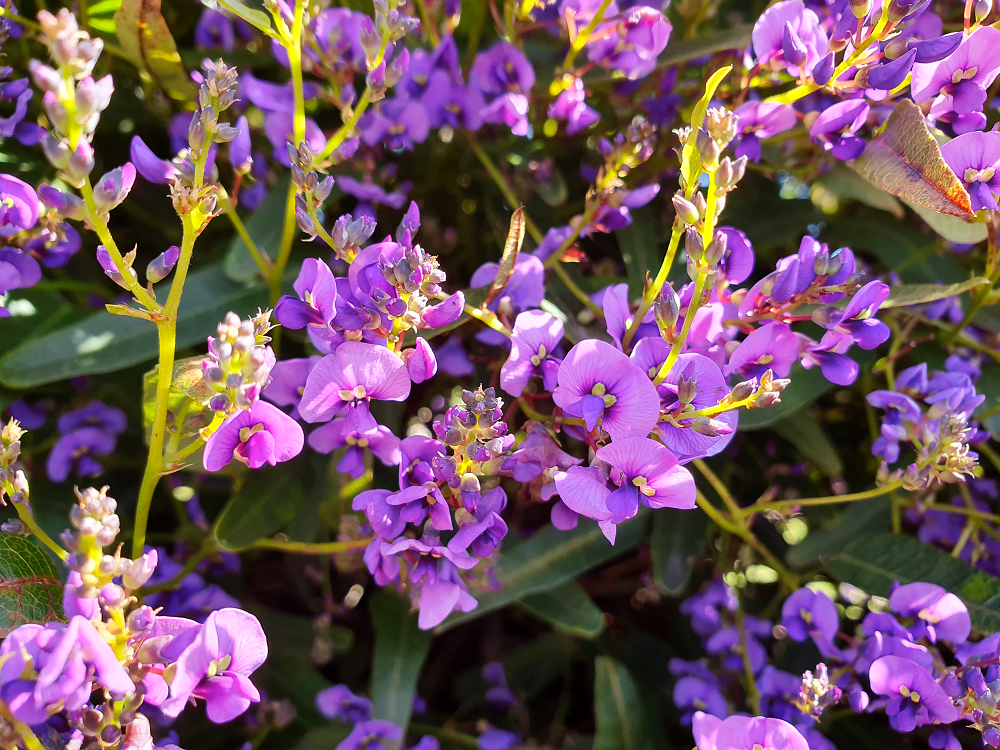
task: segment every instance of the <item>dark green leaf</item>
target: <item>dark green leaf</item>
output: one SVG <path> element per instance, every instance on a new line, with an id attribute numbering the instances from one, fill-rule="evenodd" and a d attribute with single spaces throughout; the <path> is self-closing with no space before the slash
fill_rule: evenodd
<path id="1" fill-rule="evenodd" d="M 706 545 L 707 516 L 700 512 L 665 508 L 657 510 L 653 515 L 653 523 L 650 546 L 654 582 L 669 595 L 676 596 L 683 592 L 689 582 L 693 567 L 693 561 Z"/>
<path id="2" fill-rule="evenodd" d="M 910 536 L 883 533 L 857 537 L 830 560 L 828 567 L 832 575 L 873 594 L 884 596 L 893 582 L 897 580 L 904 584 L 918 581 L 937 584 L 957 595 L 967 604 L 974 628 L 991 632 L 1000 631 L 1000 579 L 982 571 Z"/>
<path id="3" fill-rule="evenodd" d="M 218 3 L 235 15 L 251 24 L 262 31 L 267 32 L 271 29 L 271 24 L 269 16 L 261 10 L 249 7 L 239 0 L 218 0 Z"/>
<path id="4" fill-rule="evenodd" d="M 964 282 L 947 285 L 923 284 L 911 284 L 893 287 L 888 297 L 881 307 L 888 308 L 929 303 L 941 299 L 957 295 L 991 282 L 987 278 L 981 277 L 974 277 Z"/>
<path id="5" fill-rule="evenodd" d="M 662 69 L 700 57 L 731 49 L 742 49 L 749 45 L 751 40 L 752 26 L 745 24 L 736 26 L 712 33 L 698 36 L 694 39 L 680 39 L 668 45 L 657 61 L 657 67 Z"/>
<path id="6" fill-rule="evenodd" d="M 887 211 L 900 220 L 904 218 L 905 212 L 900 202 L 893 196 L 863 178 L 856 172 L 839 163 L 834 168 L 817 180 L 816 184 L 820 185 L 826 190 L 832 193 L 839 199 L 849 199 L 859 201 L 874 208 Z"/>
<path id="7" fill-rule="evenodd" d="M 374 717 L 390 721 L 405 728 L 408 724 L 418 680 L 432 640 L 431 632 L 419 630 L 416 613 L 412 612 L 409 601 L 390 591 L 384 589 L 373 596 L 371 602 L 372 619 L 376 634 L 371 677 L 371 693 Z"/>
<path id="8" fill-rule="evenodd" d="M 141 70 L 149 74 L 159 89 L 175 100 L 187 103 L 195 99 L 197 92 L 182 64 L 174 40 L 161 12 L 161 0 L 124 0 L 120 8 L 114 15 L 117 36 L 128 59 Z"/>
<path id="9" fill-rule="evenodd" d="M 450 616 L 437 631 L 438 633 L 519 600 L 528 595 L 557 587 L 573 579 L 578 575 L 619 555 L 639 543 L 646 535 L 650 512 L 643 506 L 636 517 L 618 526 L 616 545 L 611 545 L 595 523 L 581 518 L 577 527 L 565 533 L 550 525 L 537 532 L 529 539 L 515 545 L 505 545 L 497 564 L 497 577 L 503 588 L 478 595 L 479 605 L 474 611 Z"/>
<path id="10" fill-rule="evenodd" d="M 257 470 L 242 476 L 242 483 L 233 493 L 217 519 L 215 533 L 218 540 L 227 550 L 238 550 L 246 548 L 277 531 L 292 520 L 305 500 L 299 472 L 287 466 Z"/>
<path id="11" fill-rule="evenodd" d="M 825 378 L 818 367 L 807 370 L 795 364 L 790 375 L 791 383 L 781 395 L 781 400 L 778 404 L 769 407 L 746 410 L 740 413 L 739 428 L 745 431 L 760 429 L 769 426 L 787 417 L 832 389 L 834 385 Z"/>
<path id="12" fill-rule="evenodd" d="M 658 224 L 648 206 L 632 212 L 633 220 L 632 224 L 615 232 L 624 263 L 628 273 L 630 294 L 642 295 L 647 271 L 655 273 L 661 261 L 660 239 L 658 229 Z"/>
<path id="13" fill-rule="evenodd" d="M 603 614 L 587 593 L 578 583 L 571 581 L 555 588 L 527 596 L 519 601 L 519 605 L 530 613 L 566 632 L 588 638 L 596 638 L 604 629 L 604 621 Z"/>
<path id="14" fill-rule="evenodd" d="M 963 184 L 943 159 L 939 145 L 928 129 L 923 112 L 911 100 L 901 100 L 892 111 L 881 133 L 868 143 L 862 156 L 848 164 L 867 180 L 890 194 L 940 213 L 963 218 L 973 216 L 969 194 Z"/>
<path id="15" fill-rule="evenodd" d="M 891 519 L 890 503 L 886 496 L 860 502 L 851 503 L 845 511 L 834 516 L 833 524 L 828 528 L 810 531 L 804 540 L 790 548 L 786 554 L 786 560 L 794 567 L 801 568 L 816 564 L 824 557 L 838 553 L 849 542 L 860 534 L 884 531 L 890 527 Z"/>
<path id="16" fill-rule="evenodd" d="M 649 721 L 637 686 L 626 668 L 610 657 L 603 656 L 595 658 L 595 703 L 596 733 L 592 750 L 653 750 L 654 746 Z"/>
<path id="17" fill-rule="evenodd" d="M 24 343 L 7 352 L 0 361 L 0 382 L 12 388 L 26 388 L 58 381 L 77 376 L 109 373 L 156 358 L 159 351 L 155 327 L 149 322 L 118 316 L 103 312 L 89 317 L 77 324 Z M 185 288 L 178 315 L 177 348 L 202 344 L 229 310 L 245 315 L 268 303 L 268 290 L 264 283 L 241 284 L 227 278 L 220 266 L 211 266 L 189 275 Z M 286 273 L 286 284 L 295 278 L 297 270 Z"/>
<path id="18" fill-rule="evenodd" d="M 29 340 L 37 338 L 66 324 L 77 314 L 59 293 L 30 289 L 14 291 L 5 305 L 12 314 L 0 324 L 0 352 L 7 352 Z"/>
<path id="19" fill-rule="evenodd" d="M 790 418 L 783 419 L 772 425 L 772 429 L 795 446 L 803 456 L 814 463 L 829 477 L 839 477 L 843 475 L 843 464 L 837 450 L 812 414 L 800 411 Z"/>
<path id="20" fill-rule="evenodd" d="M 5 534 L 0 536 L 0 638 L 4 637 L 17 627 L 26 623 L 41 623 L 65 619 L 61 605 L 63 590 L 53 561 L 40 547 L 30 540 L 19 536 Z"/>
<path id="21" fill-rule="evenodd" d="M 247 232 L 258 249 L 274 258 L 279 250 L 283 231 L 284 217 L 290 181 L 290 176 L 285 175 L 270 189 L 266 198 L 245 222 Z M 225 274 L 231 279 L 238 282 L 250 282 L 259 276 L 260 270 L 244 240 L 237 233 L 229 244 L 224 263 Z"/>
<path id="22" fill-rule="evenodd" d="M 905 201 L 934 231 L 949 242 L 963 243 L 978 243 L 986 240 L 988 235 L 985 223 L 946 215 L 913 203 Z"/>
<path id="23" fill-rule="evenodd" d="M 311 730 L 293 746 L 291 750 L 333 750 L 351 733 L 348 727 L 342 725 L 340 726 L 321 727 Z"/>

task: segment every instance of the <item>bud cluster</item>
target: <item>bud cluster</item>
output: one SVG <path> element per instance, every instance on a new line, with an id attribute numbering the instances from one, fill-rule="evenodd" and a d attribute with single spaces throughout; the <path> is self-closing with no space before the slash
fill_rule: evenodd
<path id="1" fill-rule="evenodd" d="M 267 385 L 275 359 L 272 349 L 267 345 L 270 339 L 266 334 L 273 327 L 270 322 L 271 311 L 267 310 L 252 318 L 242 320 L 233 312 L 228 313 L 225 320 L 217 326 L 217 337 L 208 337 L 208 355 L 202 364 L 204 381 L 212 392 L 208 407 L 214 412 L 228 414 L 238 409 L 248 409 L 257 401 L 263 388 Z"/>
<path id="2" fill-rule="evenodd" d="M 842 690 L 835 684 L 831 682 L 827 667 L 824 663 L 819 663 L 816 668 L 815 676 L 809 669 L 803 673 L 799 697 L 793 702 L 803 713 L 807 714 L 818 721 L 823 710 L 839 703 L 843 696 Z"/>
<path id="3" fill-rule="evenodd" d="M 20 456 L 20 441 L 25 432 L 14 418 L 0 428 L 0 504 L 5 504 L 4 497 L 9 497 L 13 503 L 22 505 L 28 502 L 29 489 L 27 480 L 22 470 L 15 468 Z"/>
<path id="4" fill-rule="evenodd" d="M 970 425 L 964 415 L 953 415 L 949 414 L 928 422 L 919 432 L 917 439 L 923 441 L 917 452 L 917 461 L 909 465 L 905 470 L 899 469 L 890 474 L 883 463 L 878 474 L 878 483 L 882 484 L 902 479 L 903 487 L 910 491 L 923 490 L 943 484 L 953 484 L 963 482 L 968 478 L 981 476 L 982 470 L 978 462 L 978 454 L 971 451 L 969 442 L 978 430 Z"/>
<path id="5" fill-rule="evenodd" d="M 338 258 L 348 263 L 352 261 L 361 248 L 372 236 L 376 227 L 376 222 L 374 218 L 364 215 L 354 219 L 351 214 L 344 214 L 337 219 L 330 233 L 333 241 L 334 249 Z"/>
<path id="6" fill-rule="evenodd" d="M 291 178 L 297 189 L 296 200 L 296 218 L 299 228 L 308 235 L 310 240 L 315 238 L 317 233 L 313 216 L 323 221 L 322 206 L 330 194 L 334 185 L 334 178 L 328 175 L 321 179 L 319 173 L 314 170 L 315 156 L 309 144 L 303 140 L 296 149 L 290 142 L 286 144 L 291 167 Z"/>
<path id="7" fill-rule="evenodd" d="M 103 41 L 98 38 L 92 40 L 87 32 L 79 28 L 75 16 L 63 7 L 56 15 L 44 10 L 38 13 L 38 22 L 42 32 L 38 39 L 48 47 L 53 67 L 36 60 L 30 60 L 29 70 L 34 83 L 43 93 L 43 105 L 51 127 L 42 138 L 41 144 L 46 157 L 67 183 L 80 188 L 93 169 L 95 160 L 91 141 L 102 111 L 109 105 L 114 88 L 112 77 L 108 75 L 95 82 L 91 74 L 103 48 Z"/>
<path id="8" fill-rule="evenodd" d="M 497 396 L 493 387 L 483 389 L 481 385 L 476 391 L 462 390 L 463 405 L 449 408 L 441 421 L 434 421 L 433 428 L 438 438 L 453 450 L 454 473 L 449 472 L 448 485 L 454 495 L 460 495 L 465 509 L 471 513 L 475 513 L 479 496 L 482 491 L 480 477 L 498 475 L 505 456 L 514 445 L 515 438 L 503 420 L 503 399 Z"/>

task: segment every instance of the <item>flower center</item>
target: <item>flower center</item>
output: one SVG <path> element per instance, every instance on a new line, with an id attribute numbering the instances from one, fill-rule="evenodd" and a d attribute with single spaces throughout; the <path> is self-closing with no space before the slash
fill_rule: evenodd
<path id="1" fill-rule="evenodd" d="M 917 616 L 920 619 L 931 624 L 936 624 L 940 622 L 940 618 L 925 608 L 919 611 Z"/>
<path id="2" fill-rule="evenodd" d="M 245 443 L 256 433 L 264 430 L 264 425 L 259 423 L 258 424 L 248 427 L 241 428 L 239 435 L 241 443 Z"/>
<path id="3" fill-rule="evenodd" d="M 907 685 L 902 685 L 899 689 L 900 694 L 904 697 L 909 699 L 915 703 L 918 703 L 920 700 L 920 696 L 918 692 L 911 690 Z"/>
<path id="4" fill-rule="evenodd" d="M 810 611 L 804 609 L 800 609 L 799 615 L 802 620 L 808 624 L 812 625 L 812 616 Z"/>
<path id="5" fill-rule="evenodd" d="M 362 385 L 358 385 L 351 389 L 344 389 L 340 390 L 338 395 L 340 396 L 341 400 L 350 402 L 356 400 L 361 400 L 365 399 L 367 395 L 365 387 Z"/>
<path id="6" fill-rule="evenodd" d="M 642 476 L 638 476 L 632 479 L 632 483 L 637 487 L 642 494 L 648 497 L 652 497 L 655 493 L 655 489 L 647 484 L 647 479 Z"/>
<path id="7" fill-rule="evenodd" d="M 974 77 L 978 71 L 978 65 L 966 70 L 955 70 L 952 76 L 952 83 L 957 84 L 964 80 L 968 80 Z"/>
<path id="8" fill-rule="evenodd" d="M 208 668 L 207 675 L 209 677 L 213 677 L 220 673 L 224 672 L 231 665 L 232 659 L 231 655 L 227 654 L 220 658 L 221 659 L 211 661 Z"/>
<path id="9" fill-rule="evenodd" d="M 771 354 L 764 354 L 755 361 L 755 364 L 765 365 L 772 362 L 774 358 Z"/>
<path id="10" fill-rule="evenodd" d="M 545 359 L 547 355 L 547 351 L 545 346 L 544 345 L 540 345 L 537 353 L 531 357 L 530 361 L 535 367 L 539 366 L 541 361 Z"/>
<path id="11" fill-rule="evenodd" d="M 995 168 L 991 166 L 981 170 L 977 170 L 971 167 L 966 169 L 964 175 L 964 180 L 968 185 L 976 182 L 987 183 L 993 179 L 995 175 Z"/>

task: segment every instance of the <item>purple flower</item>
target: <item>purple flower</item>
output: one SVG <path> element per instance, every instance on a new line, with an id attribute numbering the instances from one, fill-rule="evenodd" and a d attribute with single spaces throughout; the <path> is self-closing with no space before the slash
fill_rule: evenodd
<path id="1" fill-rule="evenodd" d="M 566 121 L 567 125 L 567 135 L 573 136 L 587 129 L 600 120 L 600 113 L 586 104 L 586 97 L 582 79 L 576 78 L 571 86 L 561 92 L 548 108 L 547 115 L 551 119 Z"/>
<path id="2" fill-rule="evenodd" d="M 939 722 L 946 724 L 959 720 L 961 713 L 943 689 L 923 667 L 902 657 L 891 655 L 882 657 L 873 663 L 869 671 L 870 686 L 876 694 L 887 696 L 890 701 L 886 711 L 894 728 L 901 732 L 911 732 L 916 726 Z"/>
<path id="3" fill-rule="evenodd" d="M 600 304 L 603 310 L 608 333 L 620 350 L 622 337 L 634 320 L 628 296 L 628 284 L 623 283 L 604 288 L 594 296 L 595 303 Z M 635 332 L 635 340 L 639 340 L 645 337 L 659 335 L 652 309 L 649 309 Z"/>
<path id="4" fill-rule="evenodd" d="M 829 40 L 816 13 L 799 0 L 783 0 L 770 6 L 757 20 L 752 31 L 752 45 L 759 64 L 778 71 L 787 66 L 791 75 L 810 74 L 815 66 L 829 51 Z M 786 47 L 791 51 L 792 46 L 784 41 L 790 37 L 794 42 L 794 48 L 801 57 L 794 61 L 787 59 Z"/>
<path id="5" fill-rule="evenodd" d="M 38 221 L 39 213 L 39 199 L 33 188 L 23 181 L 9 174 L 0 174 L 0 237 L 10 237 L 33 228 Z"/>
<path id="6" fill-rule="evenodd" d="M 964 133 L 941 146 L 942 156 L 968 190 L 971 201 L 971 206 L 974 211 L 985 209 L 997 210 L 998 206 L 996 197 L 1000 191 L 1000 131 Z"/>
<path id="7" fill-rule="evenodd" d="M 477 368 L 470 359 L 458 335 L 453 335 L 447 339 L 445 343 L 438 347 L 435 353 L 435 357 L 440 371 L 457 378 L 464 378 L 473 374 Z"/>
<path id="8" fill-rule="evenodd" d="M 0 646 L 0 657 L 5 657 L 0 670 L 0 698 L 13 717 L 31 726 L 45 721 L 50 715 L 63 709 L 73 711 L 86 705 L 94 688 L 94 678 L 118 699 L 135 692 L 135 686 L 110 647 L 86 617 L 72 616 L 69 623 L 27 624 L 21 626 L 8 635 Z"/>
<path id="9" fill-rule="evenodd" d="M 265 635 L 258 621 L 253 615 L 239 609 L 227 608 L 213 612 L 197 630 L 197 635 L 176 659 L 174 676 L 170 684 L 170 697 L 159 707 L 169 717 L 177 717 L 191 698 L 205 699 L 207 716 L 214 723 L 225 723 L 244 713 L 251 703 L 260 701 L 260 694 L 248 677 L 266 660 L 268 648 Z"/>
<path id="10" fill-rule="evenodd" d="M 12 290 L 20 288 L 30 288 L 41 280 L 41 269 L 34 257 L 16 248 L 0 248 L 0 295 L 4 295 Z M 5 317 L 8 312 L 5 308 L 0 307 L 0 317 Z"/>
<path id="11" fill-rule="evenodd" d="M 506 300 L 510 307 L 516 311 L 525 310 L 538 307 L 544 297 L 545 271 L 542 261 L 536 256 L 520 253 L 506 285 L 497 298 L 488 307 L 496 313 L 502 300 Z M 480 266 L 473 274 L 470 280 L 470 288 L 479 288 L 492 284 L 500 267 L 496 262 L 487 262 Z"/>
<path id="12" fill-rule="evenodd" d="M 589 338 L 575 345 L 560 365 L 558 376 L 559 384 L 553 392 L 553 401 L 568 414 L 583 418 L 588 430 L 593 430 L 598 422 L 616 440 L 620 438 L 646 436 L 656 426 L 659 416 L 659 398 L 655 388 L 644 372 L 635 367 L 627 356 L 607 343 Z"/>
<path id="13" fill-rule="evenodd" d="M 361 342 L 346 342 L 337 347 L 336 351 L 320 360 L 309 374 L 299 407 L 302 418 L 309 422 L 327 421 L 338 415 L 347 417 L 349 428 L 360 433 L 371 432 L 377 425 L 369 410 L 370 399 L 394 401 L 403 401 L 409 396 L 411 384 L 405 365 L 399 357 L 385 347 Z"/>
<path id="14" fill-rule="evenodd" d="M 372 704 L 370 700 L 356 695 L 345 685 L 339 684 L 322 690 L 316 695 L 315 702 L 317 708 L 324 717 L 351 725 L 369 721 L 372 713 Z"/>
<path id="15" fill-rule="evenodd" d="M 454 553 L 464 553 L 470 551 L 479 558 L 489 557 L 498 547 L 508 530 L 506 524 L 499 514 L 507 505 L 507 496 L 500 486 L 481 494 L 473 520 L 460 525 L 458 530 L 448 543 L 448 548 Z"/>
<path id="16" fill-rule="evenodd" d="M 966 606 L 957 596 L 934 584 L 917 582 L 900 586 L 891 595 L 889 601 L 891 609 L 904 617 L 913 617 L 918 622 L 909 630 L 916 639 L 926 635 L 931 642 L 943 640 L 958 644 L 963 643 L 969 636 L 971 629 L 970 617 Z"/>
<path id="17" fill-rule="evenodd" d="M 424 142 L 430 133 L 430 122 L 427 110 L 419 100 L 394 98 L 385 101 L 378 110 L 365 113 L 359 124 L 359 130 L 363 141 L 370 146 L 382 143 L 390 150 L 413 150 L 414 144 Z"/>
<path id="18" fill-rule="evenodd" d="M 725 698 L 720 691 L 717 680 L 713 678 L 708 680 L 696 675 L 683 675 L 676 681 L 673 691 L 673 701 L 677 708 L 681 709 L 684 713 L 681 719 L 682 724 L 691 724 L 694 712 L 703 711 L 715 717 L 724 718 L 729 714 L 729 708 Z"/>
<path id="19" fill-rule="evenodd" d="M 406 189 L 402 189 L 389 193 L 376 184 L 368 182 L 360 182 L 352 178 L 344 176 L 337 176 L 337 183 L 342 191 L 362 201 L 385 205 L 396 210 L 401 209 L 406 201 L 408 189 L 408 182 Z"/>
<path id="20" fill-rule="evenodd" d="M 609 477 L 597 466 L 587 468 L 575 466 L 556 476 L 556 487 L 564 504 L 575 512 L 598 521 L 609 540 L 614 543 L 615 525 L 635 516 L 640 504 L 653 508 L 667 507 L 687 509 L 695 508 L 696 493 L 693 478 L 665 446 L 650 438 L 615 438 L 612 443 L 597 450 L 594 460 L 607 463 L 611 468 Z M 607 478 L 615 485 L 614 490 L 607 485 Z"/>
<path id="21" fill-rule="evenodd" d="M 241 410 L 229 416 L 211 436 L 205 446 L 203 464 L 205 471 L 219 471 L 235 458 L 254 469 L 260 468 L 266 463 L 271 465 L 290 460 L 301 452 L 304 440 L 303 431 L 297 422 L 276 407 L 265 401 L 257 401 L 247 410 Z"/>
<path id="22" fill-rule="evenodd" d="M 347 445 L 347 450 L 337 466 L 337 470 L 351 475 L 356 478 L 364 475 L 364 449 L 369 449 L 383 464 L 393 466 L 398 464 L 400 459 L 399 448 L 400 439 L 386 427 L 378 424 L 373 431 L 362 433 L 349 429 L 348 420 L 344 418 L 335 419 L 313 431 L 309 436 L 308 441 L 309 447 L 320 453 L 328 454 Z"/>
<path id="23" fill-rule="evenodd" d="M 826 317 L 824 325 L 829 331 L 850 336 L 862 349 L 872 350 L 887 340 L 890 334 L 888 326 L 873 317 L 890 293 L 890 287 L 881 281 L 871 281 L 857 292 L 842 312 L 829 307 L 830 315 Z"/>
<path id="24" fill-rule="evenodd" d="M 287 145 L 292 142 L 294 135 L 294 116 L 292 112 L 275 111 L 265 112 L 264 132 L 273 147 L 272 155 L 275 160 L 287 167 L 291 166 Z M 315 153 L 321 153 L 326 146 L 326 138 L 319 126 L 312 118 L 306 118 L 305 141 Z"/>
<path id="25" fill-rule="evenodd" d="M 95 202 L 99 211 L 105 214 L 121 204 L 128 195 L 134 183 L 136 175 L 136 170 L 132 162 L 127 162 L 123 165 L 103 175 L 95 184 L 93 189 Z"/>
<path id="26" fill-rule="evenodd" d="M 489 100 L 482 114 L 483 122 L 509 125 L 514 135 L 525 136 L 528 130 L 528 95 L 535 81 L 535 74 L 531 64 L 522 52 L 512 45 L 504 42 L 496 45 L 489 50 L 478 54 L 469 73 L 469 85 Z"/>
<path id="27" fill-rule="evenodd" d="M 768 323 L 746 337 L 733 352 L 724 371 L 727 376 L 737 372 L 744 379 L 759 377 L 768 369 L 772 370 L 777 377 L 782 378 L 787 376 L 793 363 L 798 359 L 798 339 L 787 325 L 779 323 Z"/>
<path id="28" fill-rule="evenodd" d="M 139 136 L 134 136 L 131 142 L 130 151 L 131 162 L 138 173 L 148 181 L 154 184 L 170 184 L 178 175 L 178 171 L 171 161 L 159 159 Z"/>
<path id="29" fill-rule="evenodd" d="M 437 361 L 433 350 L 427 339 L 417 336 L 414 348 L 402 351 L 408 374 L 412 382 L 418 384 L 430 379 L 437 373 Z"/>
<path id="30" fill-rule="evenodd" d="M 24 120 L 28 105 L 33 95 L 28 78 L 23 78 L 0 83 L 0 102 L 14 102 L 14 108 L 10 115 L 5 117 L 0 117 L 0 136 L 6 138 L 15 137 L 24 145 L 35 145 L 30 142 L 34 137 L 36 143 L 40 128 Z M 13 69 L 0 67 L 0 80 L 11 74 Z M 8 20 L 0 21 L 0 27 Z"/>
<path id="31" fill-rule="evenodd" d="M 613 31 L 604 37 L 587 44 L 588 59 L 606 68 L 622 72 L 627 79 L 634 81 L 645 77 L 655 69 L 657 58 L 667 45 L 672 29 L 671 24 L 658 9 L 643 5 L 637 5 L 623 12 L 612 26 Z"/>
<path id="32" fill-rule="evenodd" d="M 44 426 L 49 406 L 44 402 L 39 402 L 31 404 L 22 399 L 17 399 L 9 404 L 5 410 L 8 416 L 17 420 L 25 429 L 32 430 L 37 430 Z"/>
<path id="33" fill-rule="evenodd" d="M 356 724 L 348 737 L 337 745 L 336 750 L 390 750 L 399 746 L 403 738 L 404 733 L 402 728 L 391 722 L 377 719 L 373 719 Z"/>
<path id="34" fill-rule="evenodd" d="M 520 396 L 530 380 L 536 374 L 542 376 L 545 390 L 551 392 L 556 386 L 560 360 L 552 356 L 557 350 L 563 338 L 564 327 L 562 322 L 548 313 L 537 310 L 521 312 L 516 318 L 511 337 L 511 353 L 501 369 L 500 378 L 501 385 L 506 392 L 516 397 Z"/>
<path id="35" fill-rule="evenodd" d="M 529 482 L 548 470 L 558 469 L 564 471 L 583 462 L 582 459 L 574 457 L 564 452 L 542 423 L 530 420 L 523 426 L 527 436 L 517 445 L 517 450 L 506 458 L 502 466 L 503 471 L 510 471 L 516 481 L 525 483 Z M 552 485 L 548 485 L 541 490 L 542 499 L 548 499 L 546 492 Z"/>
<path id="36" fill-rule="evenodd" d="M 455 609 L 468 612 L 476 608 L 479 602 L 468 593 L 468 588 L 459 573 L 459 569 L 469 570 L 477 565 L 477 560 L 461 551 L 454 551 L 440 544 L 436 538 L 426 537 L 419 540 L 402 539 L 389 546 L 386 555 L 404 555 L 412 564 L 410 579 L 412 584 L 419 586 L 419 608 L 418 625 L 423 631 L 436 627 Z"/>
<path id="37" fill-rule="evenodd" d="M 745 155 L 754 162 L 759 162 L 761 155 L 761 142 L 793 128 L 797 121 L 795 110 L 791 106 L 774 102 L 756 101 L 748 101 L 735 109 L 735 113 L 738 117 L 739 131 L 734 155 L 738 158 Z"/>
<path id="38" fill-rule="evenodd" d="M 734 590 L 720 579 L 713 579 L 711 583 L 703 590 L 681 603 L 680 611 L 691 618 L 691 626 L 695 633 L 703 637 L 708 637 L 722 627 L 722 620 L 720 607 L 730 612 L 736 611 L 739 603 Z"/>
<path id="39" fill-rule="evenodd" d="M 813 140 L 840 160 L 848 161 L 857 158 L 864 150 L 866 141 L 855 134 L 866 122 L 870 109 L 869 105 L 862 99 L 840 101 L 823 110 L 810 129 L 810 135 Z M 798 0 L 788 0 L 794 3 Z"/>
<path id="40" fill-rule="evenodd" d="M 987 90 L 1000 72 L 1000 58 L 995 54 L 1000 42 L 1000 30 L 989 26 L 983 26 L 964 38 L 954 52 L 940 61 L 914 64 L 912 71 L 910 93 L 915 101 L 924 102 L 939 95 L 950 98 L 950 109 L 961 114 L 981 112 L 986 102 Z"/>
<path id="41" fill-rule="evenodd" d="M 809 745 L 806 740 L 794 726 L 780 719 L 763 717 L 731 716 L 724 720 L 699 712 L 694 715 L 692 727 L 697 745 L 697 750 L 755 750 L 755 748 L 767 748 L 771 750 L 809 750 Z"/>
<path id="42" fill-rule="evenodd" d="M 336 312 L 337 294 L 337 287 L 332 271 L 324 261 L 308 257 L 304 262 L 293 287 L 299 299 L 288 295 L 281 297 L 275 308 L 275 316 L 284 327 L 296 330 L 310 326 L 316 328 L 327 330 Z"/>
<path id="43" fill-rule="evenodd" d="M 117 444 L 117 436 L 124 431 L 127 425 L 127 419 L 123 411 L 115 407 L 107 406 L 98 400 L 82 408 L 62 415 L 57 424 L 61 436 L 54 445 L 46 460 L 46 471 L 52 482 L 61 482 L 67 479 L 75 462 L 79 476 L 92 476 L 100 474 L 103 470 L 102 465 L 92 458 L 91 454 L 105 455 L 113 452 Z"/>
<path id="44" fill-rule="evenodd" d="M 197 46 L 207 48 L 220 48 L 228 52 L 233 51 L 235 44 L 235 35 L 232 20 L 222 12 L 214 9 L 207 8 L 202 11 L 194 30 L 194 41 Z"/>
<path id="45" fill-rule="evenodd" d="M 453 463 L 446 459 L 447 452 L 444 445 L 438 440 L 417 435 L 405 438 L 400 442 L 399 477 L 399 492 L 386 494 L 383 501 L 393 508 L 384 512 L 393 517 L 398 516 L 405 523 L 421 524 L 429 517 L 433 527 L 439 531 L 451 530 L 453 526 L 450 510 L 438 484 L 442 484 L 455 474 Z"/>
<path id="46" fill-rule="evenodd" d="M 726 251 L 718 267 L 720 279 L 724 278 L 729 284 L 739 284 L 746 280 L 754 269 L 755 257 L 752 245 L 746 235 L 739 229 L 724 226 L 719 227 L 719 231 L 726 235 L 727 241 Z"/>
<path id="47" fill-rule="evenodd" d="M 831 643 L 839 631 L 839 618 L 835 603 L 824 593 L 807 588 L 802 588 L 792 594 L 785 602 L 782 608 L 782 618 L 781 623 L 793 640 L 801 642 L 812 636 L 820 638 L 822 642 Z"/>

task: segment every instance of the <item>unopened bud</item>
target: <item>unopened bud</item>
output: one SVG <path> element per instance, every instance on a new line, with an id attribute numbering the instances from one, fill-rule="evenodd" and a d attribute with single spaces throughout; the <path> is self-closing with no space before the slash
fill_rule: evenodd
<path id="1" fill-rule="evenodd" d="M 688 225 L 694 225 L 701 219 L 697 207 L 678 192 L 672 198 L 672 202 L 677 216 Z"/>
<path id="2" fill-rule="evenodd" d="M 700 259 L 704 253 L 703 239 L 700 231 L 693 227 L 688 227 L 685 233 L 685 249 L 689 259 L 694 260 Z"/>
<path id="3" fill-rule="evenodd" d="M 744 381 L 737 384 L 731 391 L 730 398 L 733 402 L 740 402 L 749 398 L 757 390 L 757 384 L 756 379 Z"/>
<path id="4" fill-rule="evenodd" d="M 179 260 L 180 249 L 176 246 L 171 246 L 168 250 L 163 252 L 148 264 L 146 271 L 146 279 L 151 283 L 157 283 L 163 280 L 168 275 Z"/>
<path id="5" fill-rule="evenodd" d="M 977 23 L 982 23 L 989 15 L 992 10 L 993 5 L 992 0 L 976 0 L 974 6 L 975 14 Z"/>
<path id="6" fill-rule="evenodd" d="M 658 326 L 662 331 L 671 328 L 676 325 L 679 317 L 680 301 L 676 292 L 670 284 L 665 284 L 659 297 L 653 306 L 655 316 Z"/>
<path id="7" fill-rule="evenodd" d="M 719 146 L 713 138 L 703 129 L 699 129 L 696 138 L 696 148 L 706 171 L 713 172 L 717 166 L 720 155 L 720 150 Z"/>
<path id="8" fill-rule="evenodd" d="M 873 0 L 849 0 L 849 2 L 852 12 L 857 19 L 866 19 L 871 12 L 873 5 Z"/>
<path id="9" fill-rule="evenodd" d="M 727 235 L 720 230 L 717 230 L 714 237 L 704 252 L 704 260 L 709 266 L 714 267 L 718 265 L 725 253 L 727 248 Z"/>

